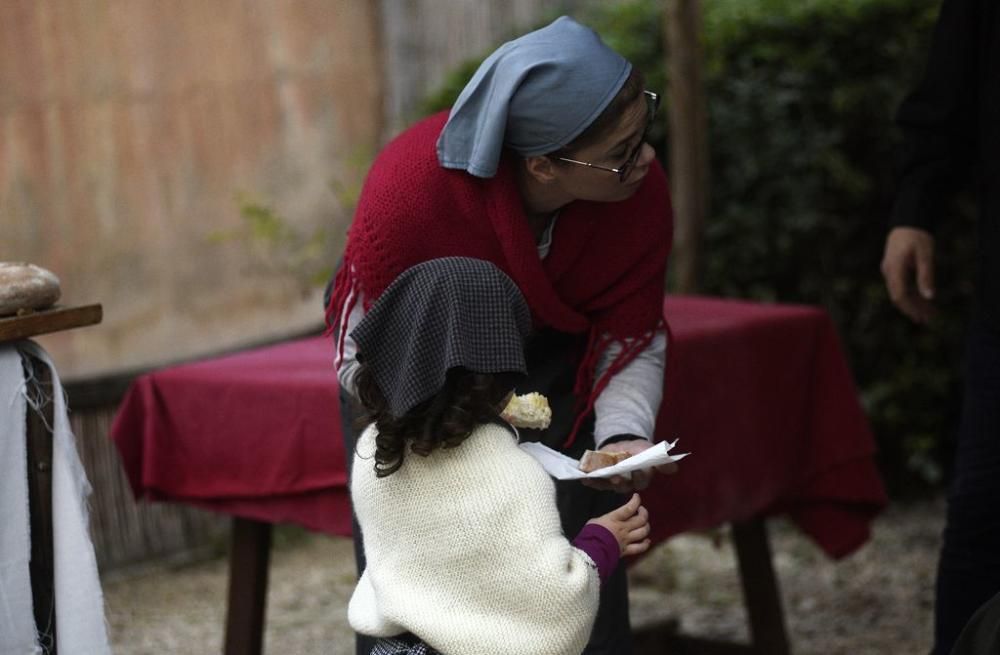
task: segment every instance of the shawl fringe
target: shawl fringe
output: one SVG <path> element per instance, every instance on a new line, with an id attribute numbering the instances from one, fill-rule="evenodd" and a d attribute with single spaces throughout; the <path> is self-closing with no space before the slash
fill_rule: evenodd
<path id="1" fill-rule="evenodd" d="M 586 418 L 593 412 L 596 399 L 603 391 L 613 377 L 631 363 L 652 341 L 656 331 L 664 325 L 662 319 L 656 329 L 648 331 L 638 338 L 632 339 L 621 339 L 608 334 L 599 334 L 596 326 L 591 328 L 587 346 L 582 360 L 578 368 L 574 391 L 577 398 L 577 415 L 572 429 L 562 446 L 567 449 L 575 443 L 579 430 Z M 621 344 L 621 350 L 603 373 L 597 378 L 596 371 L 602 355 L 612 344 Z"/>

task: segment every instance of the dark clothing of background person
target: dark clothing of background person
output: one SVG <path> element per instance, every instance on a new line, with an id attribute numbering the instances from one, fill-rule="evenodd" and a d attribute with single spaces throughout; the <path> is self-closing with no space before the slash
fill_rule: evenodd
<path id="1" fill-rule="evenodd" d="M 947 211 L 947 205 L 956 191 L 972 184 L 979 206 L 976 293 L 966 352 L 966 381 L 953 484 L 949 490 L 947 518 L 938 570 L 935 617 L 935 654 L 946 655 L 973 613 L 1000 590 L 1000 356 L 1000 3 L 995 0 L 945 0 L 942 6 L 923 81 L 898 109 L 897 122 L 904 135 L 900 184 L 891 219 L 892 227 L 916 227 L 932 234 Z"/>
<path id="2" fill-rule="evenodd" d="M 944 0 L 935 32 L 923 81 L 899 108 L 896 121 L 904 136 L 899 189 L 890 225 L 919 227 L 933 233 L 946 213 L 948 203 L 959 189 L 974 185 L 980 210 L 978 232 L 977 317 L 995 332 L 1000 330 L 1000 4 L 994 0 Z"/>
<path id="3" fill-rule="evenodd" d="M 1000 592 L 979 609 L 963 630 L 954 648 L 950 655 L 994 655 L 1000 652 Z"/>

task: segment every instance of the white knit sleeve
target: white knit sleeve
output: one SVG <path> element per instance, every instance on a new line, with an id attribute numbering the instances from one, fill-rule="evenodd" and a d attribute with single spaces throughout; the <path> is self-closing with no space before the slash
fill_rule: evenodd
<path id="1" fill-rule="evenodd" d="M 537 462 L 518 448 L 510 432 L 496 425 L 482 426 L 457 448 L 436 451 L 428 457 L 408 455 L 401 469 L 388 477 L 376 478 L 365 455 L 374 446 L 371 429 L 362 436 L 352 480 L 352 499 L 363 532 L 368 567 L 349 605 L 349 623 L 360 632 L 381 636 L 408 629 L 442 652 L 469 655 L 521 655 L 532 652 L 556 655 L 580 655 L 588 639 L 597 608 L 600 583 L 595 563 L 562 535 L 555 499 L 554 484 Z"/>
<path id="2" fill-rule="evenodd" d="M 656 418 L 662 399 L 667 343 L 666 331 L 662 329 L 656 331 L 649 345 L 631 362 L 613 377 L 595 401 L 595 443 L 598 448 L 611 436 L 621 434 L 631 434 L 649 439 L 653 436 Z M 602 355 L 597 371 L 598 377 L 605 371 L 621 349 L 621 344 L 613 343 Z"/>

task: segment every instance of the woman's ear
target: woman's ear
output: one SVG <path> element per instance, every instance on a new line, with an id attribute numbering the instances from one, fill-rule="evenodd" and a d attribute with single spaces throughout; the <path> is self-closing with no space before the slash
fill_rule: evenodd
<path id="1" fill-rule="evenodd" d="M 527 171 L 530 176 L 540 183 L 545 184 L 551 183 L 556 177 L 556 165 L 549 157 L 543 156 L 533 156 L 524 158 L 524 164 Z"/>

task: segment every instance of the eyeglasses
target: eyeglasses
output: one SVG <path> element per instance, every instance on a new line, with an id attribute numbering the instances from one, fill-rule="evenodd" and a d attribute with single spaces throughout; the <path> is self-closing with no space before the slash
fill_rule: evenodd
<path id="1" fill-rule="evenodd" d="M 556 157 L 557 160 L 617 174 L 621 183 L 625 182 L 633 170 L 643 146 L 646 141 L 660 103 L 660 95 L 644 89 L 643 93 L 647 106 L 647 120 L 642 137 L 625 161 L 620 167 L 614 168 L 603 166 L 589 162 L 563 157 Z"/>

